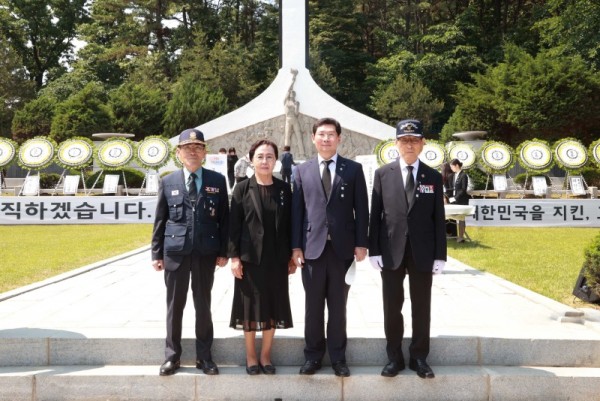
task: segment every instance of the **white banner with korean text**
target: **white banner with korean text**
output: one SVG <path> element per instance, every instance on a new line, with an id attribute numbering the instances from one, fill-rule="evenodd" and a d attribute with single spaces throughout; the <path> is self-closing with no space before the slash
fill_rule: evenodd
<path id="1" fill-rule="evenodd" d="M 475 212 L 472 216 L 468 216 L 465 221 L 468 226 L 516 226 L 539 227 L 551 227 L 555 226 L 566 227 L 600 227 L 600 199 L 471 199 L 469 204 L 475 207 Z"/>
<path id="2" fill-rule="evenodd" d="M 156 196 L 59 196 L 43 196 L 23 197 L 0 197 L 0 225 L 43 224 L 112 224 L 135 223 L 153 223 L 157 200 Z"/>

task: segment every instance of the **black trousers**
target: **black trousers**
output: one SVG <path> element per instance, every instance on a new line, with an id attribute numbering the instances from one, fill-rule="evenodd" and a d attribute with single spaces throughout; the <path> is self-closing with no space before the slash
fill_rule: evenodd
<path id="1" fill-rule="evenodd" d="M 327 349 L 332 363 L 346 360 L 345 353 L 347 344 L 346 323 L 346 302 L 350 287 L 345 282 L 345 275 L 350 262 L 338 259 L 329 241 L 319 259 L 313 260 L 306 260 L 302 273 L 302 279 L 305 292 L 305 348 L 304 352 L 306 360 L 321 361 Z M 325 338 L 325 330 L 324 313 L 325 303 L 327 306 L 328 314 L 327 329 L 327 338 Z"/>
<path id="2" fill-rule="evenodd" d="M 409 288 L 411 304 L 412 324 L 412 338 L 409 348 L 410 358 L 425 358 L 429 355 L 430 341 L 431 291 L 432 283 L 432 273 L 419 271 L 416 269 L 409 240 L 407 241 L 406 248 L 402 263 L 396 270 L 385 270 L 381 271 L 384 314 L 384 329 L 387 342 L 386 351 L 390 361 L 403 362 L 402 343 L 404 332 L 404 322 L 402 312 L 404 300 L 404 279 L 407 273 L 409 278 Z"/>
<path id="3" fill-rule="evenodd" d="M 216 255 L 202 255 L 195 253 L 185 257 L 180 267 L 174 271 L 165 271 L 164 277 L 167 290 L 167 332 L 165 354 L 166 360 L 176 361 L 180 360 L 182 352 L 181 342 L 182 334 L 182 321 L 191 276 L 191 285 L 195 311 L 196 359 L 201 360 L 212 359 L 211 350 L 214 335 L 211 311 L 211 291 L 213 286 L 216 261 Z"/>

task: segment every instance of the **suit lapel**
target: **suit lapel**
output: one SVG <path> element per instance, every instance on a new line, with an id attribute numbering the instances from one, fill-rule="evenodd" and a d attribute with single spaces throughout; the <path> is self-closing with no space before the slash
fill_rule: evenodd
<path id="1" fill-rule="evenodd" d="M 334 193 L 342 180 L 342 175 L 345 174 L 347 167 L 346 159 L 338 155 L 332 187 L 329 200 L 330 199 L 331 199 Z"/>
<path id="2" fill-rule="evenodd" d="M 405 185 L 402 174 L 402 171 L 400 167 L 399 161 L 395 161 L 391 166 L 393 180 L 389 184 L 393 186 L 394 190 L 390 193 L 400 193 L 400 200 L 402 209 L 406 210 L 408 214 L 409 208 L 405 189 Z"/>
<path id="3" fill-rule="evenodd" d="M 253 205 L 261 223 L 263 223 L 262 216 L 262 208 L 261 203 L 259 197 L 258 189 L 258 185 L 254 176 L 249 179 L 249 184 L 248 191 L 252 200 Z"/>

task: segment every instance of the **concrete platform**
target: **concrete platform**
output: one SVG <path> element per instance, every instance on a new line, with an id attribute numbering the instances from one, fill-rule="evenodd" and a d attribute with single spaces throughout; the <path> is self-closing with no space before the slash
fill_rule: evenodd
<path id="1" fill-rule="evenodd" d="M 290 293 L 295 328 L 277 331 L 272 360 L 279 367 L 276 377 L 248 377 L 244 371 L 244 349 L 242 332 L 228 328 L 234 278 L 227 267 L 216 272 L 213 293 L 213 315 L 216 337 L 212 355 L 221 368 L 219 377 L 207 377 L 193 367 L 193 304 L 190 298 L 184 317 L 184 368 L 173 377 L 158 377 L 158 366 L 163 362 L 165 301 L 163 274 L 152 270 L 148 247 L 124 255 L 84 267 L 52 279 L 0 295 L 0 400 L 202 400 L 206 399 L 257 400 L 265 399 L 348 400 L 360 399 L 453 400 L 596 400 L 600 391 L 600 310 L 574 309 L 451 259 L 443 275 L 433 277 L 432 348 L 428 359 L 436 374 L 435 380 L 421 380 L 409 369 L 392 379 L 380 377 L 380 370 L 386 362 L 380 275 L 367 264 L 359 264 L 348 302 L 348 360 L 352 373 L 348 379 L 337 378 L 327 365 L 314 377 L 304 377 L 296 374 L 303 360 L 303 332 L 304 294 L 299 273 L 290 277 Z M 406 337 L 410 337 L 410 318 L 406 318 Z M 410 311 L 410 300 L 406 300 L 405 310 Z"/>

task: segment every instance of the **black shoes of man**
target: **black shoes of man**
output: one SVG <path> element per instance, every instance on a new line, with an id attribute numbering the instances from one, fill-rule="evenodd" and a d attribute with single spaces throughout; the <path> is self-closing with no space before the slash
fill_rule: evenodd
<path id="1" fill-rule="evenodd" d="M 317 371 L 321 369 L 322 365 L 320 361 L 316 361 L 306 360 L 304 364 L 300 369 L 299 373 L 302 375 L 312 375 Z M 337 361 L 332 364 L 332 367 L 336 376 L 341 377 L 350 377 L 350 371 L 346 362 L 347 361 Z"/>
<path id="2" fill-rule="evenodd" d="M 220 374 L 217 365 L 211 360 L 200 360 L 196 362 L 196 368 L 202 370 L 204 374 L 209 375 L 215 375 Z M 160 368 L 159 375 L 162 376 L 166 376 L 173 375 L 180 367 L 180 361 L 170 361 L 168 360 L 163 363 Z"/>
<path id="3" fill-rule="evenodd" d="M 417 358 L 415 359 L 411 358 L 409 362 L 409 368 L 417 373 L 418 376 L 425 379 L 428 378 L 434 378 L 435 376 L 433 371 L 424 358 Z M 394 377 L 401 371 L 405 369 L 405 365 L 404 362 L 400 362 L 391 361 L 382 369 L 381 375 L 385 377 Z"/>

